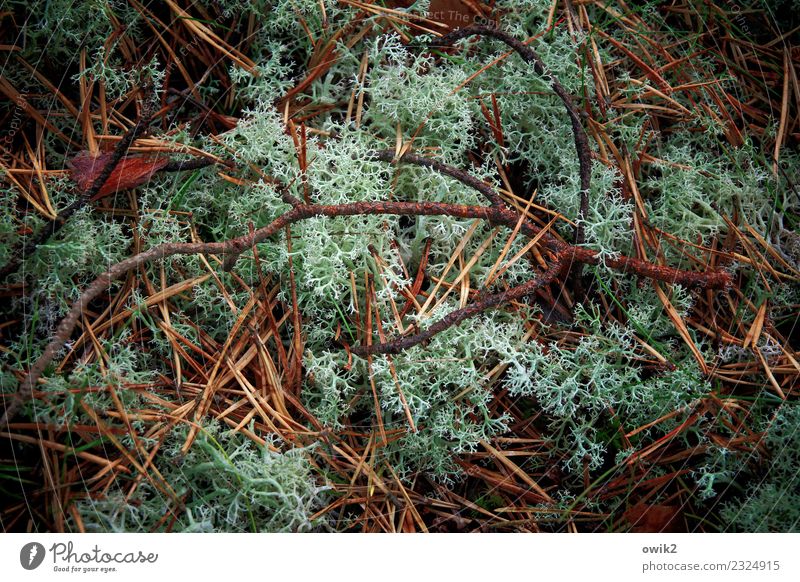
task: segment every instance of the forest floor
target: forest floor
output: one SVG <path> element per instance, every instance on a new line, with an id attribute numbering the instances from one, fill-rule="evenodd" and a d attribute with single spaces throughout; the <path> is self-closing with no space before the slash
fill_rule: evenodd
<path id="1" fill-rule="evenodd" d="M 4 531 L 211 531 L 518 532 L 797 531 L 800 527 L 800 359 L 796 329 L 800 309 L 800 13 L 794 3 L 681 0 L 648 3 L 592 0 L 410 0 L 19 1 L 3 3 L 1 53 L 0 352 L 0 524 Z"/>

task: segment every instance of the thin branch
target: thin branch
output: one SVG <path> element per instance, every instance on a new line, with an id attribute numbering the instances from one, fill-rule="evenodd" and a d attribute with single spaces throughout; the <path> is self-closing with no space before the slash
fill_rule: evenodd
<path id="1" fill-rule="evenodd" d="M 693 271 L 684 271 L 647 262 L 640 259 L 620 255 L 601 258 L 598 252 L 584 247 L 570 245 L 558 239 L 549 232 L 545 232 L 541 238 L 542 244 L 551 251 L 558 253 L 566 251 L 572 256 L 571 262 L 596 265 L 603 261 L 608 266 L 619 271 L 657 280 L 689 287 L 723 288 L 730 284 L 730 275 L 724 271 L 699 272 Z M 500 200 L 499 195 L 489 186 L 467 172 L 432 159 L 409 153 L 396 160 L 394 150 L 379 150 L 371 155 L 376 159 L 408 163 L 433 168 L 483 193 L 488 200 Z M 491 223 L 514 227 L 520 218 L 518 213 L 501 204 L 492 206 L 489 219 Z M 520 232 L 529 237 L 537 236 L 541 231 L 539 227 L 526 218 L 522 218 Z"/>
<path id="2" fill-rule="evenodd" d="M 421 332 L 411 336 L 399 337 L 384 343 L 349 347 L 351 352 L 360 356 L 376 354 L 396 354 L 411 347 L 427 341 L 439 333 L 489 309 L 528 296 L 541 287 L 548 284 L 563 271 L 570 271 L 571 263 L 598 264 L 600 259 L 596 252 L 580 247 L 567 246 L 558 253 L 553 263 L 540 277 L 503 292 L 486 296 L 466 307 L 453 311 Z M 726 288 L 731 282 L 730 274 L 724 271 L 695 272 L 679 270 L 649 263 L 629 257 L 620 257 L 616 259 L 605 258 L 606 265 L 618 270 L 661 281 L 676 283 L 690 287 L 719 288 Z"/>
<path id="3" fill-rule="evenodd" d="M 515 211 L 510 210 L 494 189 L 474 176 L 465 171 L 437 160 L 410 153 L 406 153 L 397 159 L 393 150 L 377 150 L 370 155 L 375 159 L 400 163 L 405 163 L 432 168 L 441 173 L 453 178 L 483 194 L 486 199 L 500 212 L 505 213 L 504 219 L 512 220 L 515 224 L 521 219 Z M 547 230 L 542 236 L 545 246 L 555 251 L 566 248 L 566 244 L 559 240 Z M 542 230 L 527 218 L 523 218 L 523 232 L 529 236 L 535 236 Z"/>
<path id="4" fill-rule="evenodd" d="M 591 151 L 586 133 L 581 122 L 581 116 L 571 97 L 555 76 L 548 72 L 546 66 L 534 49 L 507 33 L 494 27 L 482 25 L 477 25 L 457 29 L 431 42 L 432 46 L 450 46 L 458 41 L 474 35 L 488 36 L 498 39 L 517 52 L 524 61 L 532 65 L 535 72 L 549 82 L 554 92 L 562 101 L 570 119 L 579 165 L 580 180 L 581 184 L 580 205 L 575 235 L 575 245 L 581 245 L 584 241 L 584 233 L 583 222 L 588 214 L 589 194 L 591 183 Z"/>
<path id="5" fill-rule="evenodd" d="M 200 158 L 185 159 L 176 161 L 174 160 L 167 163 L 160 171 L 163 172 L 175 172 L 197 170 L 219 163 L 215 160 L 200 157 Z"/>
<path id="6" fill-rule="evenodd" d="M 268 225 L 249 234 L 223 243 L 226 247 L 222 270 L 231 271 L 241 253 L 272 236 L 278 230 L 292 223 L 317 216 L 329 216 L 327 217 L 389 214 L 394 215 L 445 215 L 460 218 L 477 218 L 500 224 L 512 223 L 513 213 L 507 211 L 503 212 L 491 207 L 473 206 L 433 202 L 414 202 L 388 201 L 384 202 L 360 202 L 335 205 L 309 204 L 299 203 Z"/>
<path id="7" fill-rule="evenodd" d="M 265 240 L 292 223 L 317 216 L 347 216 L 373 214 L 440 215 L 444 214 L 464 218 L 476 218 L 489 219 L 487 208 L 437 203 L 384 202 L 369 203 L 361 202 L 341 205 L 300 205 L 282 215 L 266 226 L 247 235 L 222 242 L 208 243 L 165 243 L 121 261 L 95 279 L 72 305 L 70 311 L 60 322 L 53 337 L 39 357 L 30 368 L 15 394 L 2 396 L 6 409 L 0 421 L 0 426 L 6 425 L 16 414 L 23 403 L 32 398 L 36 386 L 44 370 L 55 357 L 72 334 L 83 311 L 89 304 L 107 290 L 112 282 L 132 270 L 152 261 L 178 255 L 201 254 L 219 254 L 225 256 L 226 264 L 232 256 L 234 261 L 246 249 Z"/>

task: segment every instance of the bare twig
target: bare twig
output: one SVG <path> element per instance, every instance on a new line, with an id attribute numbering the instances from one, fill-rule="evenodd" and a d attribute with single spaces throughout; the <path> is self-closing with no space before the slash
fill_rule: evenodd
<path id="1" fill-rule="evenodd" d="M 504 206 L 504 202 L 495 190 L 474 176 L 465 171 L 443 163 L 431 158 L 425 157 L 411 153 L 406 153 L 399 158 L 397 158 L 394 150 L 380 150 L 373 153 L 374 158 L 383 161 L 409 163 L 419 166 L 432 168 L 441 173 L 449 176 L 482 193 L 491 204 L 495 206 Z"/>
<path id="2" fill-rule="evenodd" d="M 250 234 L 223 242 L 207 243 L 165 243 L 117 263 L 91 283 L 72 305 L 70 311 L 60 322 L 53 337 L 40 356 L 31 367 L 14 395 L 4 395 L 5 409 L 0 426 L 7 425 L 23 403 L 31 398 L 45 368 L 56 356 L 72 333 L 85 307 L 107 290 L 111 283 L 128 272 L 152 261 L 176 255 L 201 254 L 218 254 L 225 257 L 225 264 L 232 266 L 243 251 L 267 239 L 294 222 L 316 216 L 346 216 L 370 214 L 438 215 L 444 214 L 465 218 L 489 219 L 488 208 L 434 203 L 382 202 L 372 203 L 362 202 L 335 206 L 317 205 L 298 205 L 266 226 Z"/>
<path id="3" fill-rule="evenodd" d="M 217 161 L 207 158 L 194 158 L 192 159 L 180 160 L 176 161 L 174 160 L 167 163 L 160 171 L 165 172 L 175 172 L 195 170 L 201 169 L 218 163 Z"/>
<path id="4" fill-rule="evenodd" d="M 492 188 L 482 181 L 465 171 L 436 160 L 411 153 L 407 153 L 396 159 L 394 150 L 378 150 L 371 155 L 376 159 L 400 163 L 406 163 L 431 168 L 443 174 L 447 175 L 476 190 L 483 194 L 486 199 L 491 202 L 494 208 L 498 208 L 502 211 L 509 211 L 509 207 L 505 205 L 498 193 Z M 541 234 L 547 247 L 554 250 L 565 248 L 566 244 L 555 238 L 548 230 Z M 538 227 L 525 218 L 522 223 L 528 234 L 533 235 L 541 231 Z M 515 213 L 514 221 L 519 221 L 520 217 Z"/>
<path id="5" fill-rule="evenodd" d="M 497 38 L 515 50 L 539 75 L 548 79 L 553 90 L 563 102 L 570 118 L 580 167 L 581 199 L 575 245 L 570 245 L 545 232 L 507 205 L 493 188 L 467 172 L 432 159 L 409 153 L 397 158 L 393 150 L 374 151 L 371 157 L 388 162 L 402 162 L 430 168 L 455 179 L 483 194 L 491 206 L 470 206 L 431 202 L 361 202 L 337 205 L 306 204 L 292 195 L 284 187 L 280 196 L 293 207 L 267 225 L 244 236 L 217 243 L 165 243 L 116 264 L 87 287 L 58 326 L 55 335 L 25 376 L 16 394 L 10 397 L 0 424 L 6 424 L 16 413 L 23 402 L 31 398 L 45 368 L 55 357 L 72 333 L 84 309 L 122 275 L 151 261 L 179 254 L 220 254 L 223 258 L 223 269 L 231 271 L 242 252 L 271 237 L 292 223 L 318 216 L 335 217 L 386 214 L 414 216 L 433 215 L 481 219 L 490 224 L 516 228 L 529 239 L 539 235 L 543 246 L 557 255 L 548 269 L 534 280 L 501 293 L 486 296 L 467 307 L 454 311 L 416 335 L 398 338 L 384 343 L 350 348 L 354 354 L 396 353 L 430 339 L 436 334 L 486 310 L 523 297 L 551 281 L 574 263 L 597 264 L 602 261 L 610 268 L 644 277 L 691 287 L 721 288 L 731 284 L 731 275 L 724 271 L 692 272 L 654 264 L 627 256 L 602 257 L 599 253 L 583 246 L 583 221 L 587 213 L 591 173 L 591 153 L 578 111 L 569 95 L 557 79 L 548 74 L 542 61 L 533 49 L 502 31 L 488 26 L 474 26 L 457 30 L 437 40 L 437 45 L 446 45 L 475 34 Z M 71 215 L 98 193 L 132 143 L 146 128 L 149 117 L 143 117 L 118 144 L 113 155 L 86 193 L 56 218 L 53 233 Z M 169 171 L 204 167 L 208 162 L 200 160 L 171 163 L 165 169 Z M 34 246 L 51 234 L 44 229 L 34 240 Z"/>
<path id="6" fill-rule="evenodd" d="M 606 265 L 618 271 L 631 273 L 643 277 L 690 287 L 722 288 L 730 284 L 730 275 L 724 271 L 701 272 L 683 271 L 650 263 L 642 260 L 622 255 L 604 257 L 604 261 Z M 489 201 L 500 200 L 499 196 L 487 185 L 467 172 L 432 159 L 413 154 L 405 153 L 398 161 L 432 168 L 480 191 Z M 571 258 L 571 263 L 596 264 L 600 262 L 599 253 L 584 247 L 568 245 L 548 232 L 543 232 L 541 238 L 542 244 L 551 251 L 558 253 L 567 252 Z M 521 220 L 518 213 L 501 204 L 489 208 L 491 216 L 487 220 L 495 224 L 514 225 Z M 536 236 L 542 230 L 528 219 L 522 218 L 520 232 L 529 237 Z M 393 150 L 380 150 L 372 154 L 377 159 L 395 161 Z"/>

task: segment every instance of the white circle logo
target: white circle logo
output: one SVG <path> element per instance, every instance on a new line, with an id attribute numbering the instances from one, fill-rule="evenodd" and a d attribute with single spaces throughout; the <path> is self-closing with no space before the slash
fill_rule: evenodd
<path id="1" fill-rule="evenodd" d="M 30 542 L 23 546 L 20 552 L 20 562 L 23 568 L 27 570 L 33 570 L 40 566 L 45 557 L 45 549 L 43 545 L 37 542 Z"/>

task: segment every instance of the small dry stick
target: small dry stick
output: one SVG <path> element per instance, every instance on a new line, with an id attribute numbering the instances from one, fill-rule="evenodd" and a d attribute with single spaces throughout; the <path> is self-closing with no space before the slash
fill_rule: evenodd
<path id="1" fill-rule="evenodd" d="M 376 159 L 388 162 L 399 162 L 408 163 L 423 167 L 429 167 L 441 173 L 449 176 L 459 181 L 483 194 L 490 203 L 495 206 L 504 206 L 503 200 L 495 190 L 479 179 L 465 171 L 443 163 L 436 160 L 411 153 L 406 153 L 399 158 L 394 157 L 396 156 L 395 150 L 387 150 L 374 151 L 372 156 Z"/>
<path id="2" fill-rule="evenodd" d="M 84 309 L 95 299 L 108 290 L 111 283 L 128 272 L 152 261 L 176 255 L 203 254 L 218 254 L 225 257 L 225 262 L 232 266 L 243 251 L 269 238 L 292 223 L 317 216 L 345 216 L 373 214 L 430 215 L 447 215 L 465 218 L 490 218 L 486 208 L 434 203 L 383 202 L 373 203 L 364 202 L 335 206 L 299 204 L 264 227 L 244 236 L 223 242 L 207 243 L 165 243 L 117 263 L 91 283 L 72 305 L 70 311 L 60 322 L 53 337 L 39 357 L 30 368 L 15 394 L 2 396 L 6 409 L 0 421 L 0 426 L 6 425 L 16 414 L 23 403 L 32 397 L 41 375 L 47 366 L 57 355 L 71 335 Z"/>
<path id="3" fill-rule="evenodd" d="M 438 334 L 458 324 L 487 310 L 522 298 L 531 294 L 539 288 L 550 283 L 563 269 L 565 262 L 565 256 L 558 256 L 551 266 L 537 278 L 506 291 L 486 296 L 463 308 L 453 311 L 418 334 L 398 338 L 383 343 L 357 346 L 350 348 L 353 353 L 363 357 L 375 354 L 397 354 L 409 348 L 428 341 Z"/>
<path id="4" fill-rule="evenodd" d="M 164 172 L 175 172 L 197 170 L 219 163 L 215 160 L 200 157 L 202 158 L 195 158 L 175 161 L 175 160 L 169 162 L 159 171 Z"/>
<path id="5" fill-rule="evenodd" d="M 493 207 L 507 211 L 511 208 L 505 205 L 498 193 L 483 181 L 465 171 L 436 160 L 411 153 L 406 153 L 396 159 L 394 150 L 379 150 L 371 153 L 372 158 L 395 163 L 406 163 L 431 168 L 453 178 L 483 194 Z M 561 248 L 566 244 L 559 242 L 550 232 L 544 232 L 543 236 L 548 247 L 552 249 Z M 524 218 L 523 223 L 526 230 L 531 233 L 538 233 L 540 228 Z M 520 217 L 515 214 L 517 221 Z"/>

